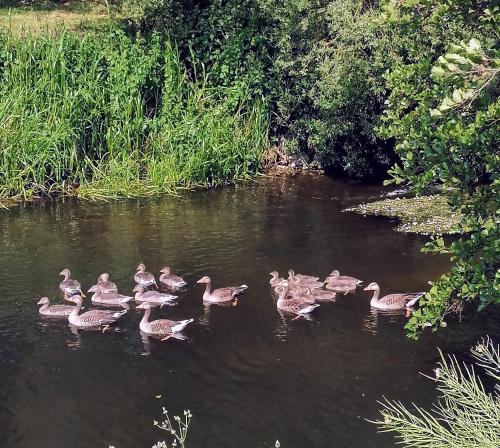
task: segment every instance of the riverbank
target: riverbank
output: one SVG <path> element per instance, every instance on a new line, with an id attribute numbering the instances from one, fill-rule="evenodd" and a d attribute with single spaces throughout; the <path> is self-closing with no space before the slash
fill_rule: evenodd
<path id="1" fill-rule="evenodd" d="M 385 216 L 398 219 L 400 223 L 396 228 L 397 231 L 408 233 L 415 233 L 427 235 L 456 234 L 460 231 L 460 224 L 462 217 L 460 213 L 452 211 L 445 197 L 441 195 L 433 195 L 429 196 L 409 198 L 391 198 L 363 204 L 344 210 L 365 215 Z"/>

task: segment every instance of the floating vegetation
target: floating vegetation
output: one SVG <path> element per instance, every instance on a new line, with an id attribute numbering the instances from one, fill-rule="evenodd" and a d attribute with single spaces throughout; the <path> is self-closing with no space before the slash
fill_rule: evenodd
<path id="1" fill-rule="evenodd" d="M 401 222 L 396 229 L 401 232 L 412 233 L 416 233 L 428 235 L 449 234 L 460 233 L 461 214 L 452 210 L 449 205 L 445 197 L 440 195 L 422 196 L 424 197 L 386 199 L 359 205 L 345 210 L 367 215 L 372 215 L 392 217 L 398 218 Z"/>

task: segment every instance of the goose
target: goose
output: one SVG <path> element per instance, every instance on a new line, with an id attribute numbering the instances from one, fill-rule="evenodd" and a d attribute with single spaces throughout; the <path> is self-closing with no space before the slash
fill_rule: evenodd
<path id="1" fill-rule="evenodd" d="M 296 298 L 287 298 L 288 291 L 288 287 L 283 285 L 277 285 L 276 289 L 279 295 L 277 303 L 277 308 L 280 310 L 299 315 L 301 315 L 309 313 L 319 306 L 318 304 L 308 304 L 295 299 Z"/>
<path id="2" fill-rule="evenodd" d="M 175 333 L 181 332 L 187 325 L 194 321 L 194 319 L 188 319 L 180 321 L 173 321 L 165 319 L 160 319 L 152 321 L 149 321 L 151 310 L 151 304 L 148 302 L 143 302 L 136 308 L 146 310 L 139 325 L 140 331 L 148 335 L 161 336 L 163 337 L 162 341 L 169 339 Z"/>
<path id="3" fill-rule="evenodd" d="M 204 276 L 196 282 L 202 284 L 206 284 L 205 291 L 203 295 L 203 300 L 207 302 L 212 302 L 216 303 L 227 302 L 232 300 L 243 293 L 248 287 L 247 285 L 243 284 L 239 286 L 235 286 L 219 288 L 211 291 L 211 280 L 209 276 Z"/>
<path id="4" fill-rule="evenodd" d="M 363 290 L 368 291 L 375 291 L 369 304 L 374 308 L 385 310 L 397 310 L 409 308 L 415 305 L 418 301 L 426 292 L 406 293 L 399 293 L 387 295 L 379 299 L 380 289 L 379 285 L 373 281 Z"/>
<path id="5" fill-rule="evenodd" d="M 117 293 L 118 289 L 115 283 L 109 280 L 109 274 L 107 273 L 103 273 L 99 275 L 98 279 L 97 286 L 100 292 L 105 293 Z"/>
<path id="6" fill-rule="evenodd" d="M 76 280 L 71 278 L 71 273 L 69 269 L 65 268 L 58 275 L 64 276 L 64 280 L 59 284 L 59 287 L 64 294 L 66 298 L 70 296 L 78 294 L 85 297 L 81 290 L 81 283 Z"/>
<path id="7" fill-rule="evenodd" d="M 160 305 L 169 303 L 175 301 L 177 296 L 165 293 L 161 293 L 157 291 L 146 291 L 144 286 L 139 284 L 132 291 L 136 293 L 135 298 L 136 302 L 149 302 L 153 304 L 160 304 Z"/>
<path id="8" fill-rule="evenodd" d="M 37 305 L 43 305 L 39 308 L 39 312 L 41 315 L 53 317 L 68 317 L 71 312 L 76 308 L 71 305 L 50 305 L 48 297 L 43 297 L 38 301 Z"/>
<path id="9" fill-rule="evenodd" d="M 163 274 L 159 276 L 159 281 L 165 285 L 172 288 L 181 288 L 187 285 L 184 279 L 172 273 L 170 267 L 165 267 L 159 271 Z"/>
<path id="10" fill-rule="evenodd" d="M 349 276 L 340 275 L 340 272 L 337 270 L 333 270 L 325 280 L 324 283 L 329 283 L 337 281 L 341 281 L 352 282 L 356 284 L 356 286 L 360 286 L 363 282 L 363 281 L 353 277 Z"/>
<path id="11" fill-rule="evenodd" d="M 110 306 L 114 305 L 118 306 L 123 305 L 133 299 L 133 297 L 120 294 L 113 292 L 102 292 L 99 287 L 99 285 L 94 285 L 87 291 L 93 293 L 91 300 L 93 304 L 102 305 L 106 305 Z"/>
<path id="12" fill-rule="evenodd" d="M 310 276 L 307 277 L 295 275 L 293 270 L 288 270 L 289 275 L 288 280 L 290 289 L 295 289 L 303 287 L 308 287 L 312 289 L 319 289 L 323 287 L 323 283 Z"/>
<path id="13" fill-rule="evenodd" d="M 288 272 L 289 276 L 289 280 L 291 277 L 292 279 L 295 278 L 300 281 L 310 282 L 319 280 L 319 277 L 311 276 L 310 275 L 296 274 L 295 273 L 291 268 Z"/>
<path id="14" fill-rule="evenodd" d="M 68 317 L 69 323 L 75 327 L 80 328 L 94 329 L 101 328 L 105 331 L 109 326 L 111 324 L 115 322 L 128 311 L 124 310 L 119 311 L 107 310 L 91 310 L 79 315 L 81 309 L 83 298 L 79 295 L 74 295 L 67 300 L 73 301 L 76 305 Z"/>
<path id="15" fill-rule="evenodd" d="M 314 298 L 315 302 L 334 302 L 336 299 L 336 292 L 323 290 L 321 289 L 311 290 L 311 296 Z"/>
<path id="16" fill-rule="evenodd" d="M 284 278 L 279 277 L 279 273 L 277 271 L 274 271 L 270 272 L 271 277 L 272 277 L 269 282 L 272 287 L 275 287 L 285 280 Z"/>
<path id="17" fill-rule="evenodd" d="M 329 282 L 331 283 L 326 283 L 325 286 L 326 290 L 335 292 L 336 293 L 343 293 L 345 296 L 349 293 L 353 293 L 356 291 L 356 287 L 355 283 L 350 282 L 346 283 L 338 282 Z"/>
<path id="18" fill-rule="evenodd" d="M 149 286 L 153 286 L 157 287 L 157 284 L 155 279 L 153 275 L 147 272 L 145 272 L 145 265 L 141 262 L 137 267 L 137 271 L 135 275 L 134 274 L 134 279 L 137 284 L 147 287 Z"/>

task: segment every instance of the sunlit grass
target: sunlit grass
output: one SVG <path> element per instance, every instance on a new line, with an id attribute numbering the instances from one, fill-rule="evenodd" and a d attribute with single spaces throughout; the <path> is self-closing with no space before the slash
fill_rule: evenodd
<path id="1" fill-rule="evenodd" d="M 117 30 L 109 34 L 87 34 L 82 38 L 62 28 L 57 34 L 25 35 L 20 39 L 7 32 L 0 36 L 1 77 L 0 92 L 0 197 L 21 195 L 25 197 L 42 194 L 66 193 L 95 198 L 147 196 L 175 191 L 178 187 L 189 188 L 227 183 L 255 172 L 258 168 L 262 152 L 267 143 L 267 116 L 262 102 L 249 102 L 245 88 L 209 88 L 204 73 L 193 81 L 182 67 L 175 49 L 155 37 L 150 41 L 133 41 Z"/>

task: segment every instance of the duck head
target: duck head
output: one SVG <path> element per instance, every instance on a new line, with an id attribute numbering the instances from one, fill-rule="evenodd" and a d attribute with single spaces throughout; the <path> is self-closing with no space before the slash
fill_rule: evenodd
<path id="1" fill-rule="evenodd" d="M 162 273 L 167 274 L 165 275 L 170 275 L 171 271 L 170 267 L 167 266 L 163 268 L 159 271 Z"/>
<path id="2" fill-rule="evenodd" d="M 143 263 L 139 263 L 139 264 L 136 269 L 137 271 L 144 272 L 146 268 L 144 264 Z"/>
<path id="3" fill-rule="evenodd" d="M 88 291 L 88 292 L 92 292 L 95 293 L 99 291 L 98 285 L 93 285 Z"/>
<path id="4" fill-rule="evenodd" d="M 380 290 L 379 285 L 375 282 L 373 282 L 368 285 L 368 286 L 364 288 L 365 291 L 369 291 Z"/>
<path id="5" fill-rule="evenodd" d="M 210 277 L 206 276 L 203 277 L 197 281 L 197 283 L 202 284 L 206 284 L 211 283 L 211 281 Z"/>
<path id="6" fill-rule="evenodd" d="M 109 277 L 109 274 L 107 273 L 103 273 L 101 274 L 100 274 L 98 278 L 98 282 L 104 282 L 108 281 Z"/>
<path id="7" fill-rule="evenodd" d="M 37 305 L 44 305 L 49 304 L 49 300 L 48 297 L 42 297 L 37 303 Z"/>
<path id="8" fill-rule="evenodd" d="M 58 275 L 64 276 L 66 279 L 69 278 L 71 274 L 69 269 L 66 268 L 62 270 Z"/>
<path id="9" fill-rule="evenodd" d="M 144 302 L 142 303 L 135 308 L 140 309 L 146 310 L 151 309 L 151 304 L 148 302 Z"/>
<path id="10" fill-rule="evenodd" d="M 137 292 L 141 293 L 145 291 L 145 289 L 143 285 L 137 284 L 139 285 L 136 285 L 132 291 L 133 292 Z"/>

